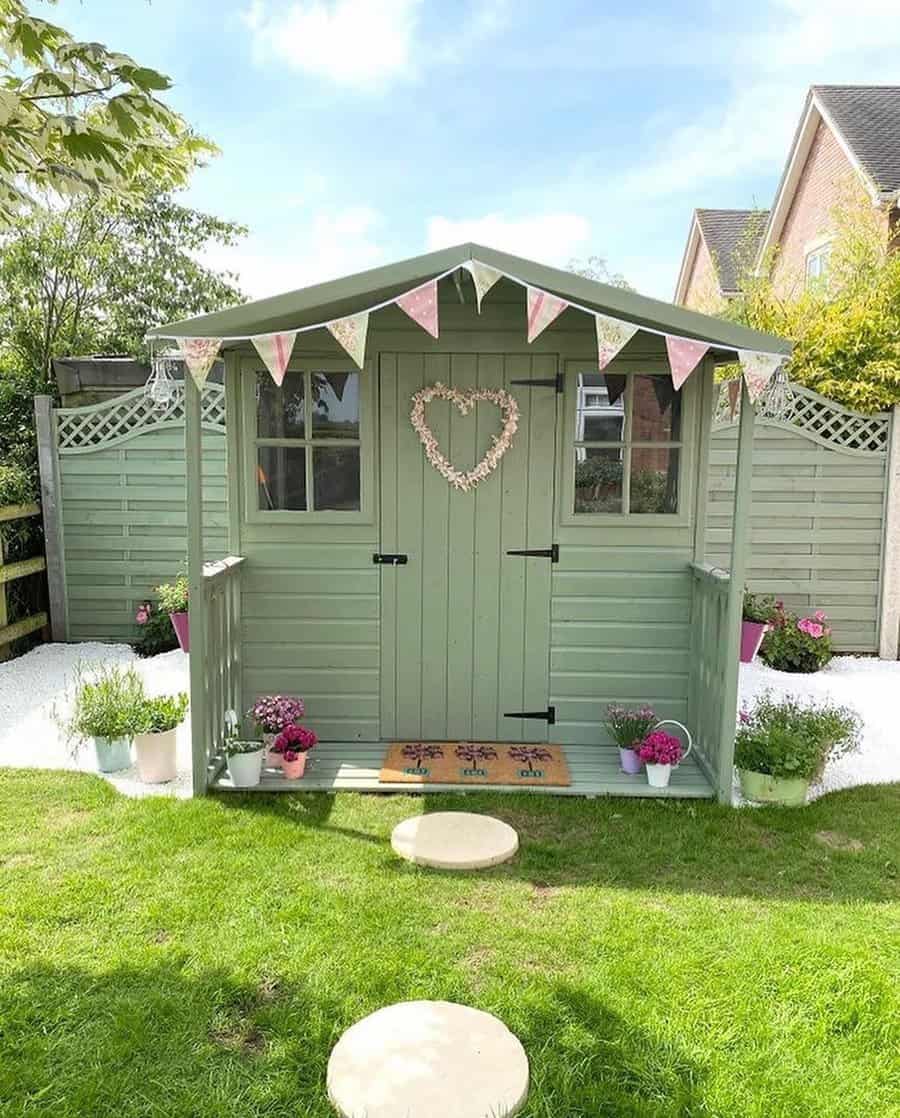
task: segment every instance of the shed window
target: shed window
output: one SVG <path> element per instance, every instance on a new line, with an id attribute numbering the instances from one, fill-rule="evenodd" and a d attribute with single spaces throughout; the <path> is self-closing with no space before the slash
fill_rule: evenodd
<path id="1" fill-rule="evenodd" d="M 628 374 L 578 373 L 577 382 L 574 465 L 574 513 L 604 513 L 622 514 L 673 513 L 678 512 L 678 486 L 682 432 L 682 395 L 674 390 L 669 374 Z"/>
<path id="2" fill-rule="evenodd" d="M 330 511 L 359 511 L 361 488 L 360 384 L 358 372 L 288 371 L 281 387 L 275 385 L 268 373 L 257 373 L 256 458 L 258 506 L 261 510 Z"/>

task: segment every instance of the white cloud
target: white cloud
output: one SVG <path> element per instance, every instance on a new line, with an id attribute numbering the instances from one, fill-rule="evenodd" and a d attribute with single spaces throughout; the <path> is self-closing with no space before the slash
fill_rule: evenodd
<path id="1" fill-rule="evenodd" d="M 279 231 L 271 236 L 253 235 L 236 247 L 210 249 L 199 256 L 208 267 L 230 270 L 238 275 L 240 288 L 252 299 L 262 298 L 367 269 L 385 261 L 386 253 L 376 236 L 381 220 L 380 215 L 370 207 L 359 206 L 332 213 L 318 213 L 307 226 Z"/>
<path id="2" fill-rule="evenodd" d="M 510 220 L 501 214 L 490 214 L 477 218 L 456 220 L 441 216 L 431 217 L 427 223 L 427 247 L 430 251 L 470 241 L 514 254 L 525 256 L 547 264 L 563 266 L 573 257 L 585 254 L 589 248 L 591 225 L 586 217 L 570 213 L 551 213 Z"/>
<path id="3" fill-rule="evenodd" d="M 380 86 L 393 79 L 409 76 L 413 70 L 412 45 L 422 0 L 297 0 L 286 7 L 272 8 L 263 0 L 254 0 L 241 18 L 252 34 L 254 51 L 260 62 L 283 62 L 292 68 L 348 86 Z"/>

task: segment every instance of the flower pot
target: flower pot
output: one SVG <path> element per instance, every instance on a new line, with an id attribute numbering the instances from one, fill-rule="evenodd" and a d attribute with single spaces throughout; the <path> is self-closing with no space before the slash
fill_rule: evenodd
<path id="1" fill-rule="evenodd" d="M 189 652 L 189 616 L 188 612 L 175 612 L 169 614 L 170 619 L 181 649 L 185 652 Z"/>
<path id="2" fill-rule="evenodd" d="M 117 772 L 129 768 L 131 764 L 130 747 L 130 739 L 126 738 L 109 739 L 95 736 L 93 740 L 95 749 L 98 771 L 105 773 Z"/>
<path id="3" fill-rule="evenodd" d="M 810 781 L 802 778 L 781 778 L 750 770 L 738 769 L 742 794 L 746 800 L 761 803 L 773 803 L 785 806 L 803 806 L 806 802 Z"/>
<path id="4" fill-rule="evenodd" d="M 740 653 L 740 660 L 743 664 L 752 662 L 759 650 L 767 627 L 765 623 L 746 621 L 742 621 Z"/>
<path id="5" fill-rule="evenodd" d="M 237 788 L 247 788 L 256 786 L 260 783 L 264 751 L 262 747 L 253 752 L 234 754 L 230 755 L 227 760 L 227 766 L 233 786 Z"/>
<path id="6" fill-rule="evenodd" d="M 136 734 L 135 739 L 135 749 L 137 765 L 141 781 L 150 784 L 164 783 L 175 780 L 177 775 L 176 756 L 176 731 L 174 728 L 163 732 Z"/>
<path id="7" fill-rule="evenodd" d="M 656 764 L 647 762 L 645 767 L 649 786 L 659 788 L 666 788 L 669 784 L 672 769 L 672 765 L 668 764 Z"/>
<path id="8" fill-rule="evenodd" d="M 307 753 L 301 753 L 295 761 L 282 760 L 282 770 L 286 779 L 299 779 L 303 777 L 305 770 L 307 758 Z"/>
<path id="9" fill-rule="evenodd" d="M 643 763 L 637 753 L 634 749 L 619 747 L 620 765 L 622 771 L 628 774 L 637 774 L 642 771 Z"/>

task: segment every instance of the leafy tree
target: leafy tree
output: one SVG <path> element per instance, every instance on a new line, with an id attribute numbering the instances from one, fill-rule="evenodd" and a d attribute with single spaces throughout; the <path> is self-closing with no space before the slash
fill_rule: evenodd
<path id="1" fill-rule="evenodd" d="M 566 266 L 566 270 L 585 278 L 603 283 L 630 291 L 634 289 L 621 273 L 614 273 L 610 271 L 605 258 L 597 255 L 591 255 L 585 259 L 571 258 Z"/>
<path id="2" fill-rule="evenodd" d="M 181 116 L 169 108 L 157 95 L 171 87 L 170 78 L 98 43 L 77 41 L 62 28 L 30 14 L 21 0 L 0 0 L 0 225 L 8 224 L 17 213 L 34 202 L 36 193 L 51 191 L 58 195 L 89 192 L 100 196 L 135 197 L 141 179 L 149 175 L 161 190 L 183 185 L 201 157 L 217 149 L 193 133 Z"/>

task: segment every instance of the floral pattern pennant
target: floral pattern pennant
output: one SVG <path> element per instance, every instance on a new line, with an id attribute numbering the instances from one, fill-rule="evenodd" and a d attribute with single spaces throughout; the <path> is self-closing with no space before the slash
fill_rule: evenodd
<path id="1" fill-rule="evenodd" d="M 569 305 L 566 301 L 540 289 L 527 286 L 527 343 L 533 342 Z"/>
<path id="2" fill-rule="evenodd" d="M 438 285 L 436 280 L 433 280 L 397 298 L 396 303 L 403 311 L 435 339 L 439 338 L 438 311 Z"/>
<path id="3" fill-rule="evenodd" d="M 298 331 L 289 331 L 255 336 L 252 340 L 256 349 L 271 375 L 276 385 L 281 386 L 293 349 Z"/>
<path id="4" fill-rule="evenodd" d="M 349 355 L 360 369 L 364 367 L 366 339 L 369 317 L 369 312 L 362 313 L 345 317 L 327 324 L 328 330 Z"/>
<path id="5" fill-rule="evenodd" d="M 756 403 L 767 388 L 773 376 L 785 359 L 782 355 L 769 354 L 755 351 L 739 350 L 738 355 L 749 397 L 752 403 Z"/>
<path id="6" fill-rule="evenodd" d="M 679 390 L 691 374 L 710 347 L 709 343 L 683 338 L 666 335 L 665 339 L 674 389 Z"/>
<path id="7" fill-rule="evenodd" d="M 637 326 L 603 314 L 595 314 L 595 321 L 598 350 L 598 368 L 601 372 L 631 339 L 638 330 Z"/>
<path id="8" fill-rule="evenodd" d="M 182 338 L 178 340 L 182 357 L 198 389 L 202 390 L 221 347 L 221 339 L 217 338 Z"/>
<path id="9" fill-rule="evenodd" d="M 497 269 L 476 260 L 470 260 L 464 265 L 471 274 L 476 293 L 477 309 L 480 315 L 481 307 L 483 297 L 502 277 L 502 273 Z"/>

